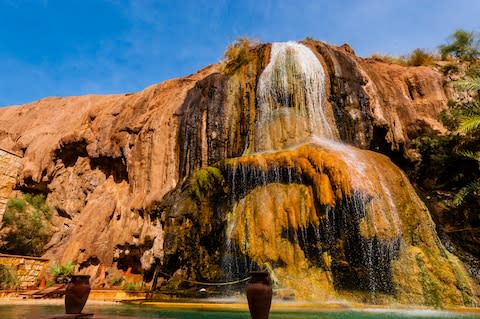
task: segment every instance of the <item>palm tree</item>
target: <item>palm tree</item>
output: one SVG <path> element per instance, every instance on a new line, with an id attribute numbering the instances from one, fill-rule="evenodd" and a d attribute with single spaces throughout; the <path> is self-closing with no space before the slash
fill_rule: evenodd
<path id="1" fill-rule="evenodd" d="M 478 178 L 465 186 L 461 188 L 455 196 L 453 201 L 454 205 L 458 206 L 464 202 L 465 198 L 469 195 L 473 194 L 478 196 L 480 192 L 480 178 Z M 466 157 L 475 160 L 480 164 L 480 152 L 462 152 L 461 154 Z"/>
<path id="2" fill-rule="evenodd" d="M 459 132 L 466 133 L 464 134 L 472 133 L 480 128 L 480 77 L 476 77 L 472 78 L 466 78 L 455 83 L 455 87 L 463 90 L 476 92 L 475 100 L 471 103 L 469 103 L 469 109 L 466 115 L 460 118 L 459 129 L 458 127 Z M 480 178 L 477 179 L 462 187 L 456 195 L 454 199 L 454 204 L 457 206 L 464 202 L 464 201 L 467 196 L 472 194 L 478 196 L 480 193 Z M 480 151 L 473 152 L 471 151 L 465 151 L 461 153 L 464 157 L 477 161 L 480 166 Z"/>

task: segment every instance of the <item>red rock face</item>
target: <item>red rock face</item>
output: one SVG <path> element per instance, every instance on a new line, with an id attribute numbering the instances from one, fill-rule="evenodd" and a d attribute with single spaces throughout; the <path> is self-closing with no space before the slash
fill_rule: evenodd
<path id="1" fill-rule="evenodd" d="M 337 48 L 316 42 L 307 44 L 321 55 L 330 76 L 330 101 L 336 107 L 337 123 L 340 127 L 342 139 L 359 147 L 378 151 L 412 160 L 417 156 L 413 151 L 410 144 L 411 140 L 428 128 L 443 134 L 447 131 L 438 119 L 440 112 L 446 109 L 449 92 L 445 87 L 444 78 L 439 72 L 427 67 L 407 67 L 359 58 L 343 47 Z"/>
<path id="2" fill-rule="evenodd" d="M 6 107 L 0 110 L 0 144 L 4 147 L 23 154 L 22 167 L 16 184 L 26 191 L 36 190 L 45 193 L 50 204 L 56 207 L 63 218 L 45 256 L 59 262 L 74 261 L 85 266 L 101 263 L 108 265 L 112 264 L 114 256 L 119 250 L 116 246 L 128 243 L 143 242 L 146 236 L 156 233 L 148 217 L 142 214 L 144 208 L 175 187 L 178 181 L 178 155 L 177 134 L 180 108 L 188 91 L 199 80 L 218 70 L 215 65 L 190 76 L 154 85 L 138 93 L 106 96 L 90 96 L 59 98 L 48 98 L 21 106 Z"/>
<path id="3" fill-rule="evenodd" d="M 59 262 L 73 261 L 95 278 L 101 264 L 109 266 L 115 263 L 119 267 L 138 273 L 163 257 L 173 239 L 165 237 L 162 225 L 169 222 L 149 215 L 151 208 L 170 199 L 165 195 L 177 189 L 197 170 L 229 157 L 236 157 L 248 151 L 255 118 L 255 90 L 258 77 L 268 60 L 268 45 L 255 50 L 258 59 L 241 66 L 236 74 L 222 74 L 220 66 L 210 66 L 192 75 L 154 85 L 138 93 L 120 95 L 49 98 L 28 104 L 0 109 L 0 146 L 23 154 L 22 167 L 16 185 L 25 191 L 39 191 L 47 195 L 48 202 L 59 210 L 58 230 L 49 244 L 45 256 Z M 431 68 L 421 67 L 410 68 L 358 58 L 346 47 L 337 48 L 317 42 L 307 42 L 308 46 L 320 60 L 326 73 L 326 101 L 333 109 L 340 139 L 359 148 L 379 151 L 397 160 L 413 161 L 417 158 L 410 141 L 427 128 L 440 132 L 446 130 L 437 120 L 440 112 L 446 108 L 447 94 L 442 75 Z M 189 200 L 170 204 L 195 213 Z"/>

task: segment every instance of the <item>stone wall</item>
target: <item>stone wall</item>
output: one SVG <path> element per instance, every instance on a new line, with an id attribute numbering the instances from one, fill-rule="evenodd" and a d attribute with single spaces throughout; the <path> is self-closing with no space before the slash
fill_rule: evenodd
<path id="1" fill-rule="evenodd" d="M 0 264 L 8 266 L 15 270 L 18 277 L 19 281 L 20 288 L 25 288 L 34 287 L 38 286 L 39 280 L 40 275 L 45 272 L 47 265 L 49 260 L 41 258 L 25 256 L 11 255 L 4 254 L 0 254 Z"/>
<path id="2" fill-rule="evenodd" d="M 13 196 L 13 189 L 15 185 L 18 172 L 20 167 L 20 163 L 21 157 L 18 155 L 9 151 L 4 150 L 0 148 L 0 223 L 3 218 L 3 215 L 5 211 L 7 201 Z"/>

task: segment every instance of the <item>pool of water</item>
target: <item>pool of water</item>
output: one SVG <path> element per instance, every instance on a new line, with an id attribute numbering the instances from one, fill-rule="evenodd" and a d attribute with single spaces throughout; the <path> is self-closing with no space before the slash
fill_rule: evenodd
<path id="1" fill-rule="evenodd" d="M 203 318 L 222 319 L 250 319 L 249 313 L 245 311 L 214 311 L 179 309 L 167 309 L 151 306 L 116 304 L 87 304 L 83 312 L 86 313 L 94 313 L 97 318 L 106 318 L 110 317 L 176 319 L 199 319 Z M 270 314 L 270 319 L 371 319 L 408 319 L 418 318 L 425 319 L 435 319 L 439 318 L 460 319 L 467 319 L 480 318 L 480 314 L 466 314 L 440 311 L 422 310 L 391 310 L 393 311 L 371 309 L 371 310 L 328 311 L 310 312 L 279 312 L 275 311 Z M 63 305 L 57 304 L 53 305 L 43 304 L 28 305 L 15 303 L 17 304 L 4 304 L 0 305 L 0 319 L 33 319 L 64 314 L 64 309 Z"/>

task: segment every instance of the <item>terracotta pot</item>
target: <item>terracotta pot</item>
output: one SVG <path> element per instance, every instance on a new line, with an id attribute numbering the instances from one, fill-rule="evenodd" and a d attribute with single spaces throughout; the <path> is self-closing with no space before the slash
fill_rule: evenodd
<path id="1" fill-rule="evenodd" d="M 65 306 L 66 314 L 80 314 L 88 298 L 91 288 L 89 282 L 90 276 L 86 275 L 73 275 L 70 281 L 66 288 L 65 301 Z"/>
<path id="2" fill-rule="evenodd" d="M 246 292 L 248 304 L 251 316 L 252 319 L 268 319 L 272 298 L 272 287 L 269 276 L 268 272 L 262 272 L 251 272 L 250 274 L 251 278 L 248 283 L 246 287 Z"/>
<path id="3" fill-rule="evenodd" d="M 45 289 L 46 287 L 46 280 L 43 276 L 40 281 L 40 283 L 38 287 L 38 289 Z"/>

